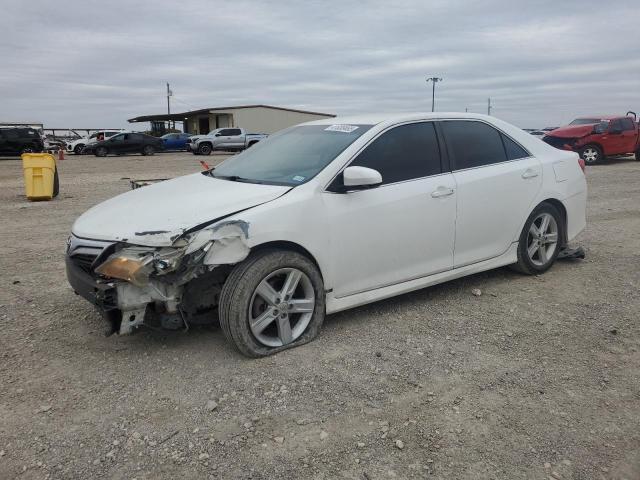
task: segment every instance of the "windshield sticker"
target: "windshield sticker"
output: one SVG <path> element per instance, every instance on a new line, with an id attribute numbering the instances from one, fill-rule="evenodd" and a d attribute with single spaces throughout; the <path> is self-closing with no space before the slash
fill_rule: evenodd
<path id="1" fill-rule="evenodd" d="M 292 180 L 296 182 L 301 182 L 305 180 L 305 177 L 303 176 L 297 175 L 293 177 Z"/>
<path id="2" fill-rule="evenodd" d="M 341 124 L 335 124 L 337 125 L 332 125 L 325 129 L 325 131 L 332 131 L 346 133 L 350 133 L 354 131 L 359 128 L 358 126 Z"/>

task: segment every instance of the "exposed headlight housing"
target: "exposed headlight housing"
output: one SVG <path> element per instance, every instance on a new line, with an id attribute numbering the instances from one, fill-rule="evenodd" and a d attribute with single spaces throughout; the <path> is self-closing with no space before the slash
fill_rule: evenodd
<path id="1" fill-rule="evenodd" d="M 95 269 L 96 272 L 107 277 L 124 280 L 137 286 L 141 287 L 147 284 L 149 280 L 149 276 L 153 273 L 161 275 L 174 271 L 179 265 L 181 260 L 184 256 L 184 249 L 180 248 L 163 248 L 156 250 L 151 250 L 147 248 L 135 247 L 128 247 L 120 250 L 112 255 L 103 263 Z"/>
<path id="2" fill-rule="evenodd" d="M 124 249 L 119 252 L 111 256 L 103 263 L 96 268 L 96 272 L 107 277 L 121 279 L 129 282 L 137 286 L 143 286 L 148 283 L 149 274 L 153 271 L 153 267 L 152 263 L 153 257 L 150 253 L 141 257 L 139 253 L 129 252 Z"/>

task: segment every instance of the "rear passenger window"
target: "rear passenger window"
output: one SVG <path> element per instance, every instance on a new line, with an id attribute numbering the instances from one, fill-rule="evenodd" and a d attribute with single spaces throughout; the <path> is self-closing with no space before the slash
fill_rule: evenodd
<path id="1" fill-rule="evenodd" d="M 396 127 L 377 138 L 352 162 L 350 166 L 362 166 L 377 170 L 381 175 L 384 184 L 419 178 L 441 173 L 440 152 L 434 124 L 431 122 L 409 124 Z"/>
<path id="2" fill-rule="evenodd" d="M 442 127 L 450 152 L 453 156 L 455 170 L 473 168 L 503 162 L 507 159 L 500 132 L 494 128 L 484 123 L 476 121 L 442 121 Z"/>
<path id="3" fill-rule="evenodd" d="M 518 144 L 510 138 L 503 134 L 501 134 L 506 154 L 508 160 L 513 160 L 530 157 L 532 155 Z"/>

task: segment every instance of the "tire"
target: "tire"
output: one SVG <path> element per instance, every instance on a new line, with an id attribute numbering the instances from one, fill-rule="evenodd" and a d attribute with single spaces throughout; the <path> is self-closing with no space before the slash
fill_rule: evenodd
<path id="1" fill-rule="evenodd" d="M 531 275 L 544 273 L 552 266 L 556 259 L 562 246 L 565 232 L 565 225 L 563 217 L 555 206 L 548 203 L 542 203 L 532 212 L 525 223 L 519 239 L 517 254 L 518 261 L 513 266 L 515 270 Z M 540 234 L 541 219 L 549 219 L 548 228 Z M 555 243 L 553 240 L 555 234 Z"/>
<path id="2" fill-rule="evenodd" d="M 25 153 L 33 153 L 35 150 L 33 146 L 26 145 L 20 149 L 19 154 L 21 155 Z"/>
<path id="3" fill-rule="evenodd" d="M 596 145 L 590 144 L 581 148 L 578 153 L 580 157 L 584 160 L 586 165 L 594 165 L 600 163 L 604 160 L 604 156 L 601 148 Z"/>
<path id="4" fill-rule="evenodd" d="M 74 146 L 73 153 L 76 155 L 81 155 L 85 145 L 81 144 Z"/>
<path id="5" fill-rule="evenodd" d="M 211 145 L 207 143 L 203 143 L 205 144 L 201 144 L 198 148 L 198 153 L 201 155 L 209 155 L 211 154 L 213 150 Z"/>
<path id="6" fill-rule="evenodd" d="M 640 161 L 640 146 L 635 152 L 635 157 L 636 161 Z"/>
<path id="7" fill-rule="evenodd" d="M 108 151 L 106 147 L 101 146 L 96 148 L 94 154 L 98 157 L 105 157 L 108 153 Z"/>
<path id="8" fill-rule="evenodd" d="M 306 257 L 296 252 L 284 250 L 263 250 L 252 254 L 245 260 L 234 268 L 224 284 L 220 295 L 219 312 L 220 325 L 227 340 L 231 343 L 243 354 L 249 357 L 263 357 L 308 343 L 317 336 L 324 320 L 325 312 L 325 297 L 323 280 L 316 265 Z M 272 283 L 272 294 L 277 295 L 285 295 L 280 302 L 267 303 L 258 292 L 258 288 L 268 281 Z M 299 275 L 290 303 L 287 296 L 283 293 L 288 280 L 292 274 Z M 292 305 L 297 300 L 300 307 L 306 308 L 303 313 L 292 311 Z M 263 324 L 261 333 L 256 325 Z M 265 318 L 263 322 L 254 322 L 259 318 Z"/>
<path id="9" fill-rule="evenodd" d="M 151 145 L 147 145 L 143 147 L 142 151 L 142 155 L 146 156 L 150 156 L 154 155 L 155 151 L 154 147 Z"/>
<path id="10" fill-rule="evenodd" d="M 59 180 L 58 169 L 56 168 L 54 172 L 54 178 L 53 193 L 53 197 L 57 197 L 59 193 Z"/>

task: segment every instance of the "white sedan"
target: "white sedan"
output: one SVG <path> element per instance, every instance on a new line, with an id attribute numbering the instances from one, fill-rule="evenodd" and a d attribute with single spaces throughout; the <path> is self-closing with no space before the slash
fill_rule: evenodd
<path id="1" fill-rule="evenodd" d="M 109 321 L 111 331 L 126 335 L 145 325 L 176 329 L 219 320 L 226 338 L 247 356 L 263 356 L 306 343 L 318 334 L 325 315 L 493 268 L 512 265 L 526 274 L 540 274 L 551 267 L 562 248 L 584 229 L 587 187 L 578 154 L 553 148 L 516 127 L 489 116 L 455 113 L 433 113 L 386 116 L 364 116 L 316 121 L 288 128 L 207 172 L 193 174 L 128 192 L 91 208 L 76 221 L 69 238 L 66 261 L 68 278 L 75 291 L 99 307 Z"/>

